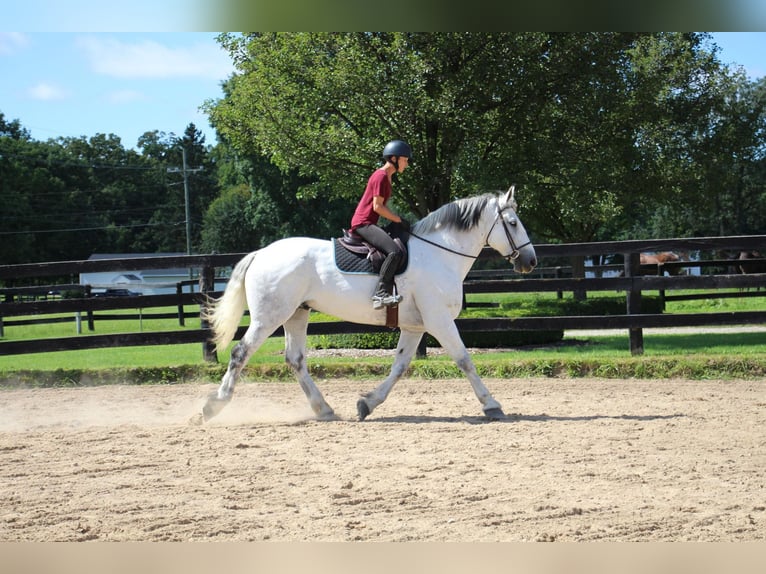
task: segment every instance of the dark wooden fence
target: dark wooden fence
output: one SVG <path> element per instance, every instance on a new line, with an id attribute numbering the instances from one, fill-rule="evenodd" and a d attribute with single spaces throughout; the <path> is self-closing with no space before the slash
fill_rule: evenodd
<path id="1" fill-rule="evenodd" d="M 509 275 L 501 271 L 470 273 L 463 287 L 466 293 L 546 292 L 572 292 L 580 296 L 596 291 L 626 292 L 626 314 L 605 316 L 534 317 L 480 319 L 457 319 L 460 332 L 479 331 L 624 328 L 629 330 L 630 350 L 634 355 L 643 353 L 643 328 L 652 327 L 705 326 L 766 324 L 766 311 L 689 314 L 639 314 L 642 292 L 658 291 L 671 301 L 668 291 L 697 290 L 702 292 L 691 296 L 713 298 L 744 295 L 743 289 L 766 287 L 766 274 L 735 274 L 726 272 L 696 275 L 663 276 L 661 268 L 653 268 L 660 275 L 644 275 L 639 262 L 639 253 L 662 251 L 688 251 L 714 254 L 722 251 L 759 250 L 766 252 L 766 235 L 539 245 L 535 248 L 542 264 L 532 276 Z M 67 313 L 95 314 L 118 309 L 146 309 L 176 306 L 180 324 L 191 314 L 184 311 L 184 306 L 205 306 L 207 296 L 218 296 L 216 273 L 233 266 L 245 253 L 230 254 L 56 262 L 0 266 L 0 281 L 9 286 L 0 290 L 0 338 L 4 327 L 13 325 L 7 318 Z M 121 271 L 136 269 L 157 269 L 170 267 L 194 268 L 199 272 L 198 293 L 188 293 L 179 288 L 175 294 L 113 297 L 89 297 L 47 300 L 17 300 L 26 293 L 45 292 L 63 285 L 14 286 L 21 283 L 46 277 L 72 277 L 82 272 Z M 217 360 L 209 340 L 210 332 L 203 320 L 200 329 L 79 336 L 47 339 L 0 341 L 0 355 L 4 355 L 107 347 L 201 343 L 205 360 Z M 584 277 L 584 258 L 598 255 L 622 255 L 624 277 Z M 309 335 L 386 331 L 386 327 L 369 326 L 339 321 L 328 323 L 309 323 Z M 667 264 L 666 269 L 675 266 L 708 267 L 735 263 L 710 255 L 708 260 Z M 601 272 L 616 266 L 587 268 Z M 497 257 L 486 249 L 481 258 Z M 62 287 L 87 289 L 73 283 Z M 546 259 L 560 264 L 545 266 Z M 562 258 L 572 264 L 561 265 Z M 282 335 L 279 328 L 273 335 Z"/>

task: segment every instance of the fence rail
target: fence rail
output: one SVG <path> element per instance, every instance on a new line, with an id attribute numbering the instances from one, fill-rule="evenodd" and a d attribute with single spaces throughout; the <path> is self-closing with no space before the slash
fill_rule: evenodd
<path id="1" fill-rule="evenodd" d="M 666 276 L 642 275 L 638 253 L 650 251 L 703 251 L 714 253 L 723 250 L 766 250 L 766 235 L 538 245 L 538 259 L 569 257 L 573 264 L 567 272 L 541 278 L 517 276 L 513 279 L 498 278 L 498 273 L 472 272 L 464 284 L 464 293 L 547 292 L 573 292 L 614 291 L 627 293 L 626 314 L 601 316 L 458 319 L 457 325 L 461 332 L 476 331 L 625 328 L 629 330 L 631 353 L 643 353 L 642 328 L 654 327 L 755 324 L 766 324 L 766 311 L 690 314 L 653 315 L 639 313 L 641 294 L 646 291 L 707 290 L 709 296 L 734 296 L 722 290 L 766 288 L 766 274 L 723 274 Z M 199 293 L 185 293 L 179 288 L 176 294 L 83 298 L 34 301 L 13 301 L 14 296 L 30 291 L 34 288 L 14 285 L 0 290 L 0 337 L 4 318 L 67 313 L 90 313 L 124 309 L 142 309 L 175 306 L 179 308 L 179 321 L 189 315 L 182 310 L 185 305 L 204 306 L 206 296 L 216 296 L 221 292 L 215 290 L 216 271 L 232 266 L 243 257 L 244 252 L 223 255 L 161 256 L 150 258 L 58 262 L 0 266 L 0 281 L 16 283 L 23 279 L 47 277 L 68 277 L 85 272 L 180 267 L 200 270 Z M 83 336 L 16 341 L 0 341 L 0 355 L 5 355 L 118 346 L 156 345 L 202 343 L 204 357 L 214 357 L 210 343 L 210 333 L 203 321 L 202 328 L 172 331 Z M 576 268 L 582 273 L 584 256 L 615 255 L 624 256 L 623 277 L 591 277 L 577 276 Z M 386 331 L 386 327 L 367 326 L 339 321 L 328 323 L 309 323 L 309 334 L 329 334 Z M 704 267 L 710 263 L 736 265 L 736 260 L 690 261 L 687 266 Z M 493 252 L 485 251 L 480 258 L 497 257 Z M 561 270 L 562 265 L 550 268 Z M 279 328 L 273 335 L 281 335 Z"/>

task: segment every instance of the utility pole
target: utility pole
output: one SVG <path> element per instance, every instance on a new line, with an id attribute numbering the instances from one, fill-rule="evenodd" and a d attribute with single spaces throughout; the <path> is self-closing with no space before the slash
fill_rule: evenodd
<path id="1" fill-rule="evenodd" d="M 166 169 L 170 173 L 182 172 L 184 189 L 185 219 L 186 241 L 186 251 L 187 255 L 191 255 L 191 227 L 190 204 L 190 194 L 188 178 L 188 174 L 202 171 L 204 167 L 192 168 L 187 167 L 187 156 L 186 147 L 182 145 L 182 168 L 175 167 Z M 190 280 L 192 277 L 192 270 L 189 268 Z"/>

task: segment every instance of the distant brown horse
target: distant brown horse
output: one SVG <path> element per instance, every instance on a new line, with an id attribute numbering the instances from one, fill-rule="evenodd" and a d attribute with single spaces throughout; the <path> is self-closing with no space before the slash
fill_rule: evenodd
<path id="1" fill-rule="evenodd" d="M 670 262 L 675 262 L 683 260 L 678 254 L 671 252 L 663 252 L 654 254 L 642 253 L 640 255 L 640 265 L 659 265 Z M 676 276 L 683 273 L 683 268 L 674 266 L 666 268 L 662 268 L 663 272 L 667 272 L 670 275 Z M 651 275 L 656 274 L 656 270 L 639 269 L 638 274 L 643 275 Z"/>
<path id="2" fill-rule="evenodd" d="M 752 264 L 738 265 L 738 271 L 743 274 L 758 273 L 766 273 L 766 263 L 762 262 L 758 262 Z M 753 250 L 741 251 L 738 257 L 738 260 L 743 261 L 755 259 L 762 259 L 761 251 Z"/>

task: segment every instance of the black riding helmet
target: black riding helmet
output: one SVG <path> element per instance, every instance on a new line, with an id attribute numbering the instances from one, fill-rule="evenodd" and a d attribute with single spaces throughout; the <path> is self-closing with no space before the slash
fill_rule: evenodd
<path id="1" fill-rule="evenodd" d="M 384 147 L 382 155 L 388 161 L 392 156 L 401 157 L 406 157 L 411 159 L 412 155 L 412 151 L 410 145 L 404 141 L 400 140 L 392 140 Z"/>

